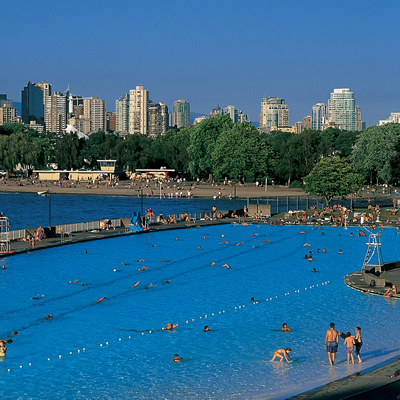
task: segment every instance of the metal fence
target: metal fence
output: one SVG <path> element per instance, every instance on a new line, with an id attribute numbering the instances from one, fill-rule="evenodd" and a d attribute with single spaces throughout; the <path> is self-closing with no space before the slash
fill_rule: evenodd
<path id="1" fill-rule="evenodd" d="M 279 197 L 247 198 L 247 204 L 267 204 L 271 205 L 271 214 L 276 214 L 289 211 L 290 210 L 300 210 L 309 209 L 314 206 L 319 209 L 323 209 L 325 207 L 326 203 L 324 199 L 320 198 L 305 196 L 281 196 Z M 374 197 L 369 198 L 354 198 L 352 203 L 354 208 L 367 208 L 370 204 L 374 205 L 379 204 L 379 206 L 393 206 L 393 201 L 392 197 L 385 199 Z M 331 204 L 339 204 L 348 208 L 350 207 L 351 201 L 347 199 L 332 200 Z"/>

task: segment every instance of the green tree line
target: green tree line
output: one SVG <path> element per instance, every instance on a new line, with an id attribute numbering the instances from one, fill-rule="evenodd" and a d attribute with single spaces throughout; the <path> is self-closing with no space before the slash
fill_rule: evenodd
<path id="1" fill-rule="evenodd" d="M 240 179 L 246 181 L 262 180 L 268 178 L 281 183 L 302 185 L 303 181 L 321 160 L 338 156 L 347 164 L 346 171 L 359 174 L 360 182 L 390 182 L 400 179 L 400 124 L 389 124 L 381 126 L 373 126 L 362 132 L 343 132 L 337 129 L 329 128 L 323 131 L 306 130 L 299 134 L 277 131 L 270 134 L 260 134 L 254 126 L 248 123 L 234 124 L 229 115 L 206 119 L 197 125 L 175 131 L 169 131 L 164 135 L 152 139 L 138 134 L 130 135 L 124 138 L 100 131 L 91 134 L 87 140 L 78 138 L 74 133 L 58 135 L 51 133 L 40 134 L 24 125 L 11 123 L 0 126 L 0 167 L 7 171 L 12 171 L 19 165 L 28 170 L 39 169 L 50 169 L 55 163 L 59 169 L 97 169 L 97 159 L 118 159 L 125 170 L 133 171 L 137 168 L 157 168 L 164 166 L 181 171 L 187 171 L 201 177 L 207 177 L 212 174 L 214 179 Z"/>

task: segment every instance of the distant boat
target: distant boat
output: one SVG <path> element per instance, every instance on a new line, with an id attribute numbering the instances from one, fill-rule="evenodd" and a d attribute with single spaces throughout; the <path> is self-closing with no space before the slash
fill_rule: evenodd
<path id="1" fill-rule="evenodd" d="M 48 193 L 49 189 L 48 189 L 44 191 L 37 192 L 38 195 L 43 196 Z"/>

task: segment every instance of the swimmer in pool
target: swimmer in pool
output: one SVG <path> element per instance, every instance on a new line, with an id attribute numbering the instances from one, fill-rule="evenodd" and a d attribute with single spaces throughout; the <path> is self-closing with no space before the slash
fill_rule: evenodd
<path id="1" fill-rule="evenodd" d="M 205 326 L 203 330 L 205 332 L 211 331 L 209 330 L 211 329 L 207 326 Z"/>
<path id="2" fill-rule="evenodd" d="M 340 249 L 338 253 L 338 254 L 342 254 L 342 250 Z"/>
<path id="3" fill-rule="evenodd" d="M 198 250 L 202 250 L 201 246 L 198 246 Z"/>
<path id="4" fill-rule="evenodd" d="M 96 303 L 100 303 L 101 302 L 105 299 L 107 298 L 105 297 L 101 297 L 100 299 L 96 301 Z"/>
<path id="5" fill-rule="evenodd" d="M 226 267 L 228 269 L 232 268 L 227 264 L 223 264 L 225 265 L 222 265 L 222 267 Z"/>
<path id="6" fill-rule="evenodd" d="M 216 264 L 217 263 L 213 262 L 212 261 L 211 266 L 216 265 Z"/>
<path id="7" fill-rule="evenodd" d="M 2 357 L 6 356 L 7 347 L 5 346 L 4 342 L 0 342 L 0 357 Z"/>
<path id="8" fill-rule="evenodd" d="M 19 333 L 17 331 L 13 332 L 13 333 L 8 336 L 10 337 L 19 336 Z"/>
<path id="9" fill-rule="evenodd" d="M 122 265 L 129 265 L 127 263 L 121 262 Z"/>
<path id="10" fill-rule="evenodd" d="M 308 243 L 304 243 L 306 244 L 302 244 L 304 245 L 301 247 L 312 246 Z"/>
<path id="11" fill-rule="evenodd" d="M 280 361 L 278 362 L 282 363 L 284 357 L 288 364 L 291 360 L 289 354 L 291 352 L 291 348 L 289 347 L 285 349 L 281 348 L 274 352 L 273 357 L 271 360 L 271 361 L 275 361 L 275 360 L 278 356 L 280 359 Z"/>
<path id="12" fill-rule="evenodd" d="M 52 316 L 54 315 L 50 314 L 46 316 L 45 319 L 46 320 L 54 317 Z"/>
<path id="13" fill-rule="evenodd" d="M 5 265 L 2 265 L 2 269 L 6 269 Z"/>
<path id="14" fill-rule="evenodd" d="M 140 260 L 137 261 L 139 262 L 145 262 L 145 260 L 144 259 L 140 259 Z"/>
<path id="15" fill-rule="evenodd" d="M 318 272 L 315 267 L 314 269 L 313 267 L 312 272 Z"/>
<path id="16" fill-rule="evenodd" d="M 143 270 L 147 270 L 150 269 L 144 266 L 141 268 L 137 270 L 141 271 Z"/>
<path id="17" fill-rule="evenodd" d="M 183 358 L 180 358 L 178 354 L 175 354 L 173 357 L 173 361 L 175 362 L 179 362 L 183 361 Z"/>
<path id="18" fill-rule="evenodd" d="M 140 284 L 140 281 L 138 281 L 131 287 L 135 287 Z"/>
<path id="19" fill-rule="evenodd" d="M 282 328 L 281 330 L 284 331 L 292 331 L 287 325 L 286 323 L 283 323 Z"/>
<path id="20" fill-rule="evenodd" d="M 218 244 L 221 244 L 230 243 L 226 240 L 223 241 Z"/>
<path id="21" fill-rule="evenodd" d="M 167 327 L 161 329 L 166 330 L 171 330 L 177 327 L 179 325 L 177 324 L 173 324 L 169 322 L 167 325 Z"/>

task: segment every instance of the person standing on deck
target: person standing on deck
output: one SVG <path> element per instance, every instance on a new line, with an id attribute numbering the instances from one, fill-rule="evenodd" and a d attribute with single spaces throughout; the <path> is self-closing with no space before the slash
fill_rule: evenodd
<path id="1" fill-rule="evenodd" d="M 333 365 L 335 361 L 335 358 L 337 350 L 338 350 L 339 338 L 338 332 L 334 329 L 336 324 L 332 323 L 330 325 L 330 329 L 326 332 L 325 341 L 325 347 L 327 352 L 330 365 Z"/>

